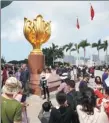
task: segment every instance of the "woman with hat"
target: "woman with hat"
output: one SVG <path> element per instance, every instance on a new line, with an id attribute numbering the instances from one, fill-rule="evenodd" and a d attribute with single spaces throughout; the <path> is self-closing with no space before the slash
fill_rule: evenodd
<path id="1" fill-rule="evenodd" d="M 28 123 L 27 111 L 26 107 L 27 109 L 28 104 L 26 102 L 26 96 L 27 98 L 26 94 L 23 94 L 24 89 L 23 91 L 22 86 L 20 82 L 19 88 L 19 92 L 14 95 L 14 99 L 15 99 L 21 103 L 22 105 L 22 123 Z"/>
<path id="2" fill-rule="evenodd" d="M 14 99 L 13 96 L 17 93 L 19 92 L 19 87 L 21 83 L 14 77 L 10 77 L 6 80 L 5 84 L 2 89 L 2 94 L 1 99 L 2 97 L 1 106 L 1 117 L 2 123 L 21 123 L 22 119 L 22 107 L 21 103 Z"/>

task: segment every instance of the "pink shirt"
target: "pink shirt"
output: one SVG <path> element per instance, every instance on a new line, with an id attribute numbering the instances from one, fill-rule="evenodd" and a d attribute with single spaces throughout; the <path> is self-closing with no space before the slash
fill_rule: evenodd
<path id="1" fill-rule="evenodd" d="M 68 93 L 68 89 L 67 84 L 63 82 L 64 83 L 61 83 L 58 89 L 58 92 L 63 91 L 67 94 Z"/>

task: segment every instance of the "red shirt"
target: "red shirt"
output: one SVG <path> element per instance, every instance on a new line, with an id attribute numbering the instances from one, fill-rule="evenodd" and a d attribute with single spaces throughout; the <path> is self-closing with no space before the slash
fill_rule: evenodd
<path id="1" fill-rule="evenodd" d="M 103 101 L 104 98 L 106 101 L 106 97 L 98 90 L 96 90 L 94 91 L 96 96 L 98 96 L 99 100 L 98 99 L 98 104 L 101 104 Z M 109 118 L 109 103 L 108 99 L 106 103 L 105 101 L 105 110 Z"/>

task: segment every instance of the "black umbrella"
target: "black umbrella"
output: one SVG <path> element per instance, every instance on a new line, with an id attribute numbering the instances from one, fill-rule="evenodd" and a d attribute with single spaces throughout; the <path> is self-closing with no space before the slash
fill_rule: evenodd
<path id="1" fill-rule="evenodd" d="M 4 8 L 12 3 L 14 1 L 1 1 L 1 9 Z"/>

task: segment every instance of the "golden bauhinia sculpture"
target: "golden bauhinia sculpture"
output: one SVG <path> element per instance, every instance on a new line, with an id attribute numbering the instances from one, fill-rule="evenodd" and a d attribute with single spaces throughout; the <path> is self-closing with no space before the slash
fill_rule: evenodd
<path id="1" fill-rule="evenodd" d="M 42 53 L 41 49 L 41 45 L 46 42 L 47 42 L 51 35 L 51 27 L 50 23 L 52 22 L 46 22 L 44 21 L 42 16 L 40 15 L 39 15 L 36 17 L 37 18 L 32 21 L 26 18 L 24 18 L 24 34 L 26 39 L 31 43 L 33 47 L 33 51 L 32 52 L 38 53 Z"/>

